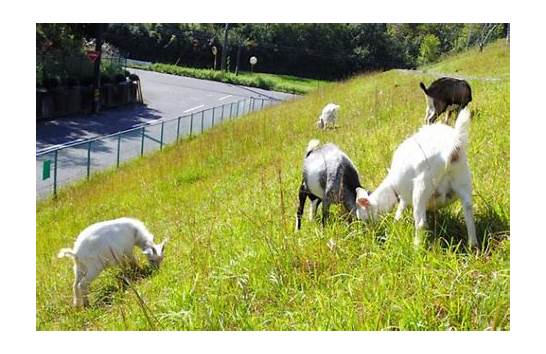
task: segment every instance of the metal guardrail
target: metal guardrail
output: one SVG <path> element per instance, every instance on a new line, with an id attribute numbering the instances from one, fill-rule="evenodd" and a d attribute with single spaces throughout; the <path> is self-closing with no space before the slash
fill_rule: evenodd
<path id="1" fill-rule="evenodd" d="M 60 186 L 86 178 L 89 179 L 92 173 L 113 167 L 118 168 L 121 163 L 144 155 L 149 152 L 162 149 L 164 145 L 175 143 L 182 139 L 200 134 L 207 129 L 219 124 L 226 120 L 231 120 L 279 102 L 265 98 L 251 98 L 245 99 L 177 117 L 172 119 L 150 122 L 116 133 L 43 149 L 36 153 L 36 185 L 37 199 L 41 199 L 52 195 L 56 196 Z"/>

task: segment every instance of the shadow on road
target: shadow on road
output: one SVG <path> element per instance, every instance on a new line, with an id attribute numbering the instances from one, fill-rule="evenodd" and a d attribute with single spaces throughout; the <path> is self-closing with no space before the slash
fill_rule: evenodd
<path id="1" fill-rule="evenodd" d="M 144 105 L 135 106 L 112 109 L 97 114 L 69 116 L 45 121 L 38 121 L 36 127 L 36 149 L 38 150 L 49 146 L 63 143 L 74 140 L 91 138 L 96 136 L 110 134 L 131 128 L 136 125 L 163 118 L 160 111 L 151 109 Z"/>

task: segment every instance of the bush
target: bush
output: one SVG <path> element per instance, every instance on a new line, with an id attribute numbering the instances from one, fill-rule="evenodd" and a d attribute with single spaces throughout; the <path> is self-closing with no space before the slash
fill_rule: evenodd
<path id="1" fill-rule="evenodd" d="M 126 78 L 127 79 L 125 75 L 123 74 L 116 74 L 114 77 L 114 82 L 117 83 L 121 83 L 126 82 Z"/>
<path id="2" fill-rule="evenodd" d="M 435 61 L 439 58 L 440 52 L 440 40 L 433 34 L 428 34 L 423 37 L 420 47 L 420 52 L 418 60 L 419 64 L 424 64 Z"/>

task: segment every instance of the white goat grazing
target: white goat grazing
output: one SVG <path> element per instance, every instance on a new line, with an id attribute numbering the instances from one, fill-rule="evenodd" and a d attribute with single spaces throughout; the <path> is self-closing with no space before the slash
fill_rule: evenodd
<path id="1" fill-rule="evenodd" d="M 465 151 L 468 138 L 468 131 L 471 117 L 468 107 L 460 111 L 454 128 L 444 124 L 436 124 L 424 126 L 416 133 L 404 141 L 395 151 L 389 173 L 376 190 L 369 195 L 364 189 L 358 188 L 357 193 L 357 203 L 360 207 L 357 211 L 357 216 L 362 219 L 372 218 L 378 214 L 390 210 L 399 199 L 399 205 L 394 219 L 398 220 L 407 205 L 413 205 L 413 213 L 416 230 L 414 245 L 420 244 L 419 229 L 426 227 L 426 210 L 438 208 L 453 201 L 456 195 L 462 202 L 470 247 L 478 247 L 472 209 L 472 187 L 471 176 Z"/>
<path id="2" fill-rule="evenodd" d="M 322 129 L 326 128 L 329 123 L 333 126 L 331 127 L 335 126 L 337 116 L 340 106 L 333 103 L 328 103 L 323 109 L 321 114 L 318 119 L 317 123 L 316 123 L 318 128 Z"/>
<path id="3" fill-rule="evenodd" d="M 58 257 L 72 257 L 74 261 L 75 280 L 73 286 L 73 300 L 74 306 L 88 306 L 88 301 L 87 297 L 89 284 L 107 267 L 117 265 L 123 265 L 136 266 L 136 260 L 133 254 L 133 248 L 137 246 L 142 249 L 151 265 L 158 267 L 163 259 L 165 245 L 168 240 L 164 240 L 161 244 L 153 244 L 153 235 L 149 232 L 141 221 L 130 218 L 120 218 L 113 220 L 98 222 L 88 227 L 80 233 L 72 249 L 65 248 L 60 250 Z"/>

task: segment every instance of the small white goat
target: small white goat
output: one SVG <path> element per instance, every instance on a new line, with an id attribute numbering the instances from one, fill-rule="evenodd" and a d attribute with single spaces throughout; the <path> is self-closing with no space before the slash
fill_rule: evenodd
<path id="1" fill-rule="evenodd" d="M 470 247 L 478 247 L 472 209 L 472 181 L 465 150 L 467 144 L 470 121 L 470 111 L 466 108 L 460 111 L 454 128 L 444 124 L 425 125 L 416 133 L 404 141 L 395 151 L 389 173 L 376 190 L 369 195 L 363 188 L 357 189 L 357 203 L 360 207 L 357 211 L 357 216 L 362 219 L 372 218 L 380 213 L 390 210 L 399 198 L 399 205 L 394 219 L 398 220 L 407 205 L 413 205 L 413 213 L 416 231 L 414 242 L 416 246 L 420 243 L 419 230 L 426 226 L 426 210 L 438 208 L 453 201 L 456 195 L 462 202 Z"/>
<path id="2" fill-rule="evenodd" d="M 328 124 L 332 125 L 332 127 L 334 127 L 336 122 L 337 116 L 340 106 L 333 103 L 328 103 L 323 109 L 321 115 L 320 115 L 316 124 L 318 128 L 322 129 L 326 128 Z"/>
<path id="3" fill-rule="evenodd" d="M 74 261 L 75 280 L 73 286 L 73 300 L 74 306 L 88 306 L 88 301 L 87 297 L 89 284 L 107 267 L 117 265 L 123 265 L 136 266 L 137 262 L 133 254 L 133 248 L 137 246 L 142 249 L 151 265 L 158 267 L 163 259 L 166 240 L 159 244 L 153 244 L 153 235 L 149 232 L 141 221 L 130 218 L 120 218 L 96 223 L 83 230 L 79 235 L 72 249 L 65 248 L 60 250 L 58 257 L 72 257 Z"/>

